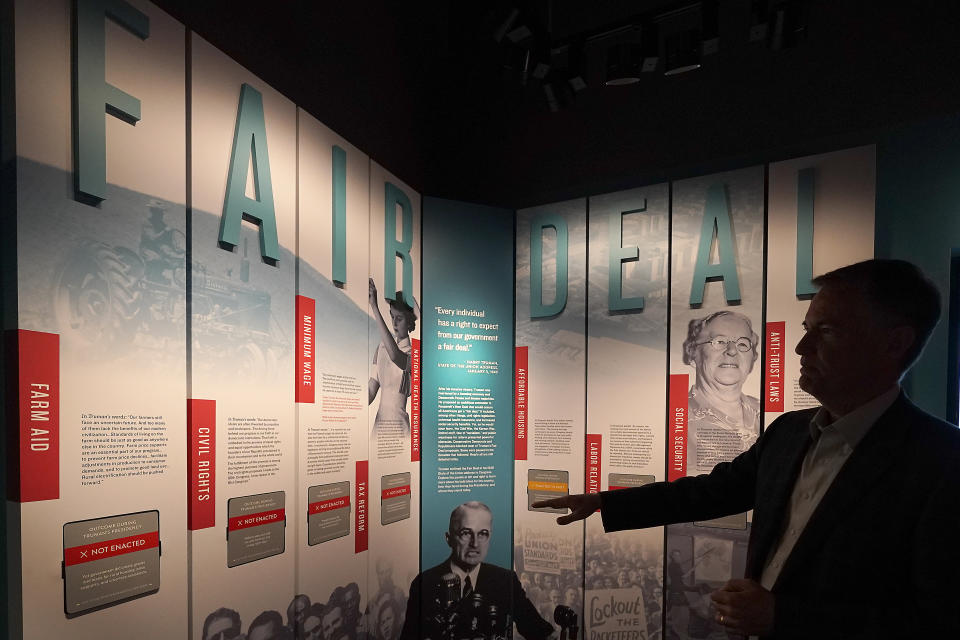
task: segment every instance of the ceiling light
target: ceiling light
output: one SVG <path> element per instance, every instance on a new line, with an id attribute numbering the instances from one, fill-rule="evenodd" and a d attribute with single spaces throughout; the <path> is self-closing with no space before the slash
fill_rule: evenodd
<path id="1" fill-rule="evenodd" d="M 636 42 L 621 42 L 611 45 L 607 50 L 606 79 L 604 83 L 608 86 L 618 86 L 631 84 L 639 82 L 642 57 L 641 47 Z"/>
<path id="2" fill-rule="evenodd" d="M 699 30 L 691 29 L 675 33 L 667 37 L 665 41 L 665 68 L 664 75 L 676 75 L 700 68 L 701 64 L 701 42 Z"/>

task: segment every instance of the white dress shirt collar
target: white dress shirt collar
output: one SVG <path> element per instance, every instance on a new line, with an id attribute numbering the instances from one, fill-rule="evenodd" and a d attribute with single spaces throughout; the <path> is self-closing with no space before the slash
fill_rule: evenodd
<path id="1" fill-rule="evenodd" d="M 824 429 L 830 428 L 836 430 L 851 449 L 855 448 L 874 424 L 889 408 L 899 396 L 901 389 L 899 384 L 896 384 L 883 393 L 853 410 L 849 413 L 831 422 L 831 417 L 828 411 L 822 407 L 818 410 L 809 424 L 812 439 L 817 440 Z"/>

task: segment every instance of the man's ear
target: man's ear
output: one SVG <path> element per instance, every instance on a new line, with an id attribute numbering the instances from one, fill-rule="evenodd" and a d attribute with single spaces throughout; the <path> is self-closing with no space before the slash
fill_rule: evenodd
<path id="1" fill-rule="evenodd" d="M 453 538 L 450 532 L 448 531 L 444 533 L 445 540 L 447 545 L 451 548 L 453 548 Z"/>

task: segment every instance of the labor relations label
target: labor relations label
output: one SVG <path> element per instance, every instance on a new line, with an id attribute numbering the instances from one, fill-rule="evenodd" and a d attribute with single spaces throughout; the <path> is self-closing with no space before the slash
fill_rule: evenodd
<path id="1" fill-rule="evenodd" d="M 601 492 L 602 454 L 602 434 L 587 433 L 586 438 L 585 469 L 585 492 L 589 494 Z"/>

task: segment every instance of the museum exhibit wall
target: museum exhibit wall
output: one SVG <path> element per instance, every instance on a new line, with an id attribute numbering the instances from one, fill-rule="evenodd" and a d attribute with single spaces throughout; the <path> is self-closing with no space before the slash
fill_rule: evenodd
<path id="1" fill-rule="evenodd" d="M 295 103 L 153 5 L 143 0 L 22 0 L 15 3 L 14 48 L 15 111 L 4 111 L 4 151 L 12 157 L 4 271 L 8 497 L 5 519 L 7 621 L 11 637 L 142 638 L 289 637 L 306 632 L 393 640 L 417 616 L 422 638 L 471 633 L 498 638 L 537 615 L 551 622 L 558 604 L 573 610 L 586 637 L 701 637 L 715 630 L 707 612 L 708 592 L 743 572 L 750 512 L 648 530 L 604 534 L 598 518 L 559 528 L 556 511 L 531 506 L 541 498 L 630 487 L 700 473 L 748 448 L 779 413 L 816 404 L 798 386 L 797 340 L 815 274 L 875 255 L 915 258 L 947 293 L 951 252 L 960 238 L 954 208 L 957 126 L 891 132 L 872 144 L 745 166 L 515 211 L 421 195 L 398 177 L 403 168 L 381 166 Z M 461 503 L 489 514 L 483 560 L 504 576 L 504 595 L 479 592 L 460 610 L 461 585 L 446 563 L 458 536 L 477 541 L 478 532 L 450 531 Z M 907 388 L 929 407 L 943 413 L 946 329 L 942 326 Z M 711 401 L 712 383 L 740 389 L 739 410 L 730 416 Z M 418 600 L 408 602 L 411 582 L 423 571 Z"/>
<path id="2" fill-rule="evenodd" d="M 419 569 L 419 331 L 412 322 L 402 336 L 391 321 L 390 303 L 397 298 L 419 310 L 420 295 L 420 197 L 413 189 L 258 78 L 148 2 L 48 1 L 15 4 L 17 309 L 15 347 L 19 430 L 14 430 L 7 534 L 10 627 L 13 637 L 115 637 L 198 638 L 271 626 L 313 603 L 336 603 L 344 625 L 355 625 L 376 594 L 390 593 L 406 604 L 405 587 Z M 387 340 L 407 360 L 401 367 L 383 352 Z"/>

